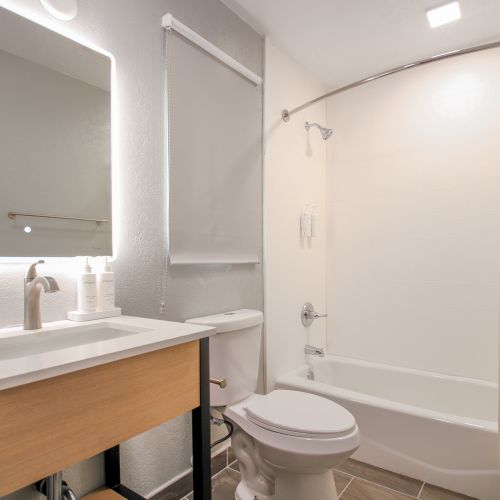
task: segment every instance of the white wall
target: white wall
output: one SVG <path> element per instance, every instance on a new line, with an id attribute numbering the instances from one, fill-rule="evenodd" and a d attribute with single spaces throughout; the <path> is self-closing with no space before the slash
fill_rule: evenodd
<path id="1" fill-rule="evenodd" d="M 328 343 L 330 352 L 389 364 L 497 381 L 498 357 L 500 260 L 500 121 L 500 69 L 497 49 L 437 63 L 402 73 L 361 87 L 328 100 L 328 125 L 334 129 L 333 139 L 328 143 L 328 312 Z"/>
<path id="2" fill-rule="evenodd" d="M 169 12 L 258 74 L 262 74 L 262 38 L 217 0 L 79 0 L 79 13 L 75 20 L 67 23 L 56 21 L 46 13 L 38 0 L 0 0 L 0 5 L 20 10 L 76 37 L 85 39 L 113 54 L 116 60 L 116 130 L 118 173 L 115 194 L 120 208 L 113 220 L 118 229 L 116 265 L 117 301 L 126 314 L 175 320 L 242 307 L 263 308 L 261 266 L 239 268 L 172 271 L 164 291 L 164 237 L 162 216 L 164 208 L 163 119 L 165 52 L 165 34 L 161 26 L 161 16 Z M 190 448 L 190 419 L 187 415 L 130 441 L 123 446 L 122 473 L 125 484 L 145 496 L 189 467 Z M 26 265 L 1 263 L 0 268 L 0 327 L 21 323 L 23 314 L 22 280 Z M 74 276 L 58 262 L 44 266 L 41 271 L 57 278 L 61 286 L 61 293 L 42 297 L 42 310 L 44 322 L 64 318 L 67 310 L 75 305 Z M 66 477 L 79 496 L 102 482 L 102 463 L 100 457 L 67 471 Z M 166 295 L 166 314 L 160 314 L 160 303 Z M 25 491 L 17 495 L 29 499 L 29 492 Z M 255 130 L 255 141 L 261 136 L 261 130 Z"/>
<path id="3" fill-rule="evenodd" d="M 325 290 L 325 231 L 326 227 L 325 204 L 325 173 L 326 149 L 318 131 L 314 129 L 307 133 L 304 127 L 305 121 L 326 123 L 325 103 L 318 104 L 292 117 L 289 123 L 284 123 L 281 119 L 282 108 L 292 108 L 322 93 L 324 89 L 288 56 L 277 48 L 270 39 L 266 39 L 265 63 L 264 118 L 264 245 L 265 279 L 265 337 L 267 390 L 272 390 L 276 377 L 304 363 L 304 344 L 309 343 L 319 346 L 325 345 L 326 320 L 318 320 L 309 328 L 303 327 L 300 318 L 301 306 L 307 301 L 312 302 L 320 313 L 326 308 Z M 300 239 L 299 218 L 305 204 L 315 204 L 319 207 L 320 223 L 319 236 L 308 242 Z"/>

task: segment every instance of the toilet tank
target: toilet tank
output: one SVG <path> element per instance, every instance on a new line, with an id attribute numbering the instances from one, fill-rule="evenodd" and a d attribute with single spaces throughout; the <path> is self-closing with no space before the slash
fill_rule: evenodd
<path id="1" fill-rule="evenodd" d="M 212 406 L 226 406 L 239 402 L 255 392 L 257 386 L 261 344 L 263 312 L 249 309 L 242 309 L 214 315 L 190 319 L 185 322 L 214 327 L 218 330 L 216 335 L 210 337 L 210 377 L 217 379 L 223 379 L 227 380 L 227 385 L 223 390 L 214 384 L 210 384 L 210 397 Z"/>

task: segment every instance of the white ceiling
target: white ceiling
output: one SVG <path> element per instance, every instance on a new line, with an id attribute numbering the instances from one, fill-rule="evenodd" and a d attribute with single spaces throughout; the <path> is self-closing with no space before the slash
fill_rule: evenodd
<path id="1" fill-rule="evenodd" d="M 462 12 L 461 20 L 433 29 L 429 27 L 425 14 L 427 9 L 444 4 L 447 0 L 221 0 L 229 7 L 261 33 L 270 36 L 279 47 L 290 55 L 328 89 L 334 88 L 391 68 L 444 52 L 489 41 L 500 40 L 500 0 L 459 0 Z"/>

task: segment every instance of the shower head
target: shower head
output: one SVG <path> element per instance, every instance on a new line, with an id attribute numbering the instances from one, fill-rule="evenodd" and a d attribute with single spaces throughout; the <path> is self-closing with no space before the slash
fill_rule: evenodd
<path id="1" fill-rule="evenodd" d="M 333 133 L 333 130 L 328 128 L 325 128 L 321 127 L 320 130 L 321 135 L 324 141 L 330 138 Z"/>
<path id="2" fill-rule="evenodd" d="M 313 123 L 305 122 L 305 128 L 307 132 L 312 127 L 316 127 L 319 129 L 321 136 L 323 140 L 326 140 L 330 138 L 333 132 L 333 130 L 328 128 L 323 127 L 316 123 Z"/>

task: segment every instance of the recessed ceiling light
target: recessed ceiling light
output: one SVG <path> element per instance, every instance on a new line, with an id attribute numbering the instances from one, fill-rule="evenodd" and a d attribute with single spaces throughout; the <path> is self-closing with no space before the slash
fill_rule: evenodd
<path id="1" fill-rule="evenodd" d="M 461 13 L 460 6 L 458 1 L 454 1 L 441 6 L 427 11 L 427 18 L 429 23 L 432 28 L 440 26 L 457 20 L 461 18 Z"/>
<path id="2" fill-rule="evenodd" d="M 58 19 L 65 21 L 73 20 L 76 17 L 78 8 L 77 4 L 77 0 L 39 0 L 49 13 Z"/>

